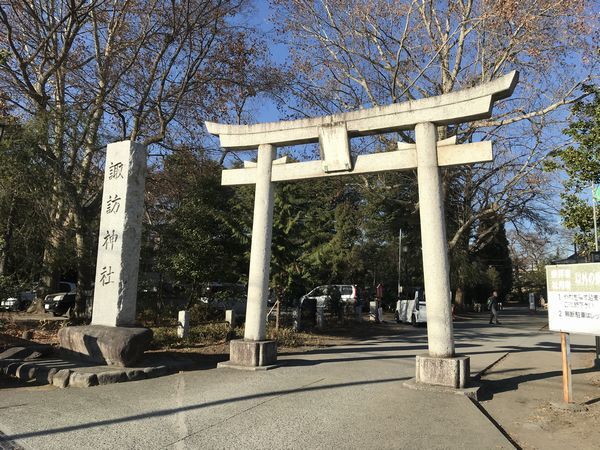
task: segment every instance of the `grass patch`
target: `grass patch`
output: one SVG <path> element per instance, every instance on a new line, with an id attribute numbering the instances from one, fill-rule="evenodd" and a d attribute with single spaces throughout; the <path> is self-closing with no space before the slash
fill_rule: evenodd
<path id="1" fill-rule="evenodd" d="M 276 341 L 279 347 L 288 347 L 290 348 L 308 346 L 320 346 L 320 340 L 318 336 L 305 332 L 299 332 L 287 327 L 276 329 L 270 326 L 267 330 L 267 339 L 274 340 Z"/>
<path id="2" fill-rule="evenodd" d="M 228 323 L 213 323 L 191 327 L 188 338 L 183 339 L 178 337 L 176 327 L 151 327 L 154 334 L 153 345 L 153 349 L 159 349 L 195 347 L 199 347 L 222 343 L 235 339 L 242 339 L 244 334 L 244 328 L 240 327 L 233 330 L 230 329 Z M 321 341 L 319 336 L 304 332 L 297 332 L 290 328 L 280 328 L 277 330 L 273 327 L 268 327 L 267 332 L 267 339 L 276 341 L 280 347 L 286 347 L 290 348 L 306 346 L 321 346 Z"/>
<path id="3" fill-rule="evenodd" d="M 204 346 L 221 343 L 233 339 L 239 338 L 243 336 L 243 328 L 238 328 L 231 330 L 228 323 L 212 323 L 191 327 L 187 338 L 178 338 L 176 327 L 151 327 L 154 334 L 153 343 L 153 348 L 157 349 L 164 348 L 178 348 Z"/>

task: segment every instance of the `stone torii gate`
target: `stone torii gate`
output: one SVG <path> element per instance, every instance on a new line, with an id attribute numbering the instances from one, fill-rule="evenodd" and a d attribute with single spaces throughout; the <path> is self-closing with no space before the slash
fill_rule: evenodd
<path id="1" fill-rule="evenodd" d="M 230 359 L 225 366 L 252 369 L 268 368 L 276 363 L 277 353 L 275 341 L 266 341 L 265 326 L 269 280 L 273 210 L 273 182 L 395 170 L 417 169 L 425 290 L 427 294 L 428 336 L 428 355 L 417 357 L 416 382 L 464 388 L 469 376 L 469 358 L 455 355 L 451 309 L 449 270 L 443 197 L 440 179 L 440 167 L 492 161 L 492 142 L 481 142 L 457 145 L 454 137 L 437 142 L 436 126 L 461 123 L 490 117 L 495 101 L 511 96 L 518 81 L 518 72 L 513 72 L 480 86 L 430 98 L 315 118 L 248 125 L 231 125 L 205 122 L 209 133 L 218 136 L 222 147 L 233 150 L 249 150 L 258 148 L 257 162 L 244 162 L 244 168 L 223 170 L 222 185 L 256 184 L 252 235 L 246 322 L 244 339 L 231 342 Z M 399 150 L 351 157 L 350 138 L 406 130 L 415 128 L 416 145 L 399 143 Z M 320 144 L 321 160 L 304 162 L 288 163 L 287 157 L 276 159 L 276 147 L 316 142 Z"/>

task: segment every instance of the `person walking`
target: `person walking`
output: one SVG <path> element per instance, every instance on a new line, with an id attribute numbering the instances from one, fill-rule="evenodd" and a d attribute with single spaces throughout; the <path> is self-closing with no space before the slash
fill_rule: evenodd
<path id="1" fill-rule="evenodd" d="M 493 291 L 492 296 L 488 298 L 487 302 L 487 306 L 490 311 L 490 319 L 489 324 L 493 324 L 493 320 L 497 324 L 501 324 L 498 320 L 498 304 L 499 300 L 498 293 L 497 291 Z"/>

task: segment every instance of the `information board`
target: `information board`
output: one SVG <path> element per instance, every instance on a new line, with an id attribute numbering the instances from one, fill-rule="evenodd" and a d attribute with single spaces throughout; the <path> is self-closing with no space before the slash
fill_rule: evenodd
<path id="1" fill-rule="evenodd" d="M 548 299 L 549 330 L 578 334 L 600 335 L 600 263 L 589 263 L 587 264 L 574 264 L 546 266 Z"/>

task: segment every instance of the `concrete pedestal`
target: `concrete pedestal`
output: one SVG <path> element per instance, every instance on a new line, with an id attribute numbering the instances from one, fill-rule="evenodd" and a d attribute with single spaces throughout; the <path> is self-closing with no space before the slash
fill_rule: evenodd
<path id="1" fill-rule="evenodd" d="M 180 338 L 187 338 L 189 334 L 190 322 L 190 312 L 185 310 L 181 310 L 183 311 L 179 311 L 178 315 L 177 336 Z"/>
<path id="2" fill-rule="evenodd" d="M 415 381 L 418 383 L 442 386 L 458 389 L 466 388 L 469 383 L 470 373 L 470 358 L 467 356 L 441 357 L 434 357 L 425 355 L 423 356 L 416 356 L 416 377 Z"/>
<path id="3" fill-rule="evenodd" d="M 234 310 L 226 310 L 225 313 L 225 322 L 228 322 L 231 329 L 235 328 L 237 324 L 236 315 Z"/>
<path id="4" fill-rule="evenodd" d="M 246 370 L 267 370 L 276 367 L 277 357 L 277 345 L 275 341 L 271 341 L 265 340 L 261 341 L 245 340 L 233 340 L 230 344 L 230 361 L 219 363 L 217 367 L 224 368 L 232 368 Z"/>
<path id="5" fill-rule="evenodd" d="M 379 319 L 378 302 L 372 300 L 369 304 L 369 321 L 379 323 Z"/>

